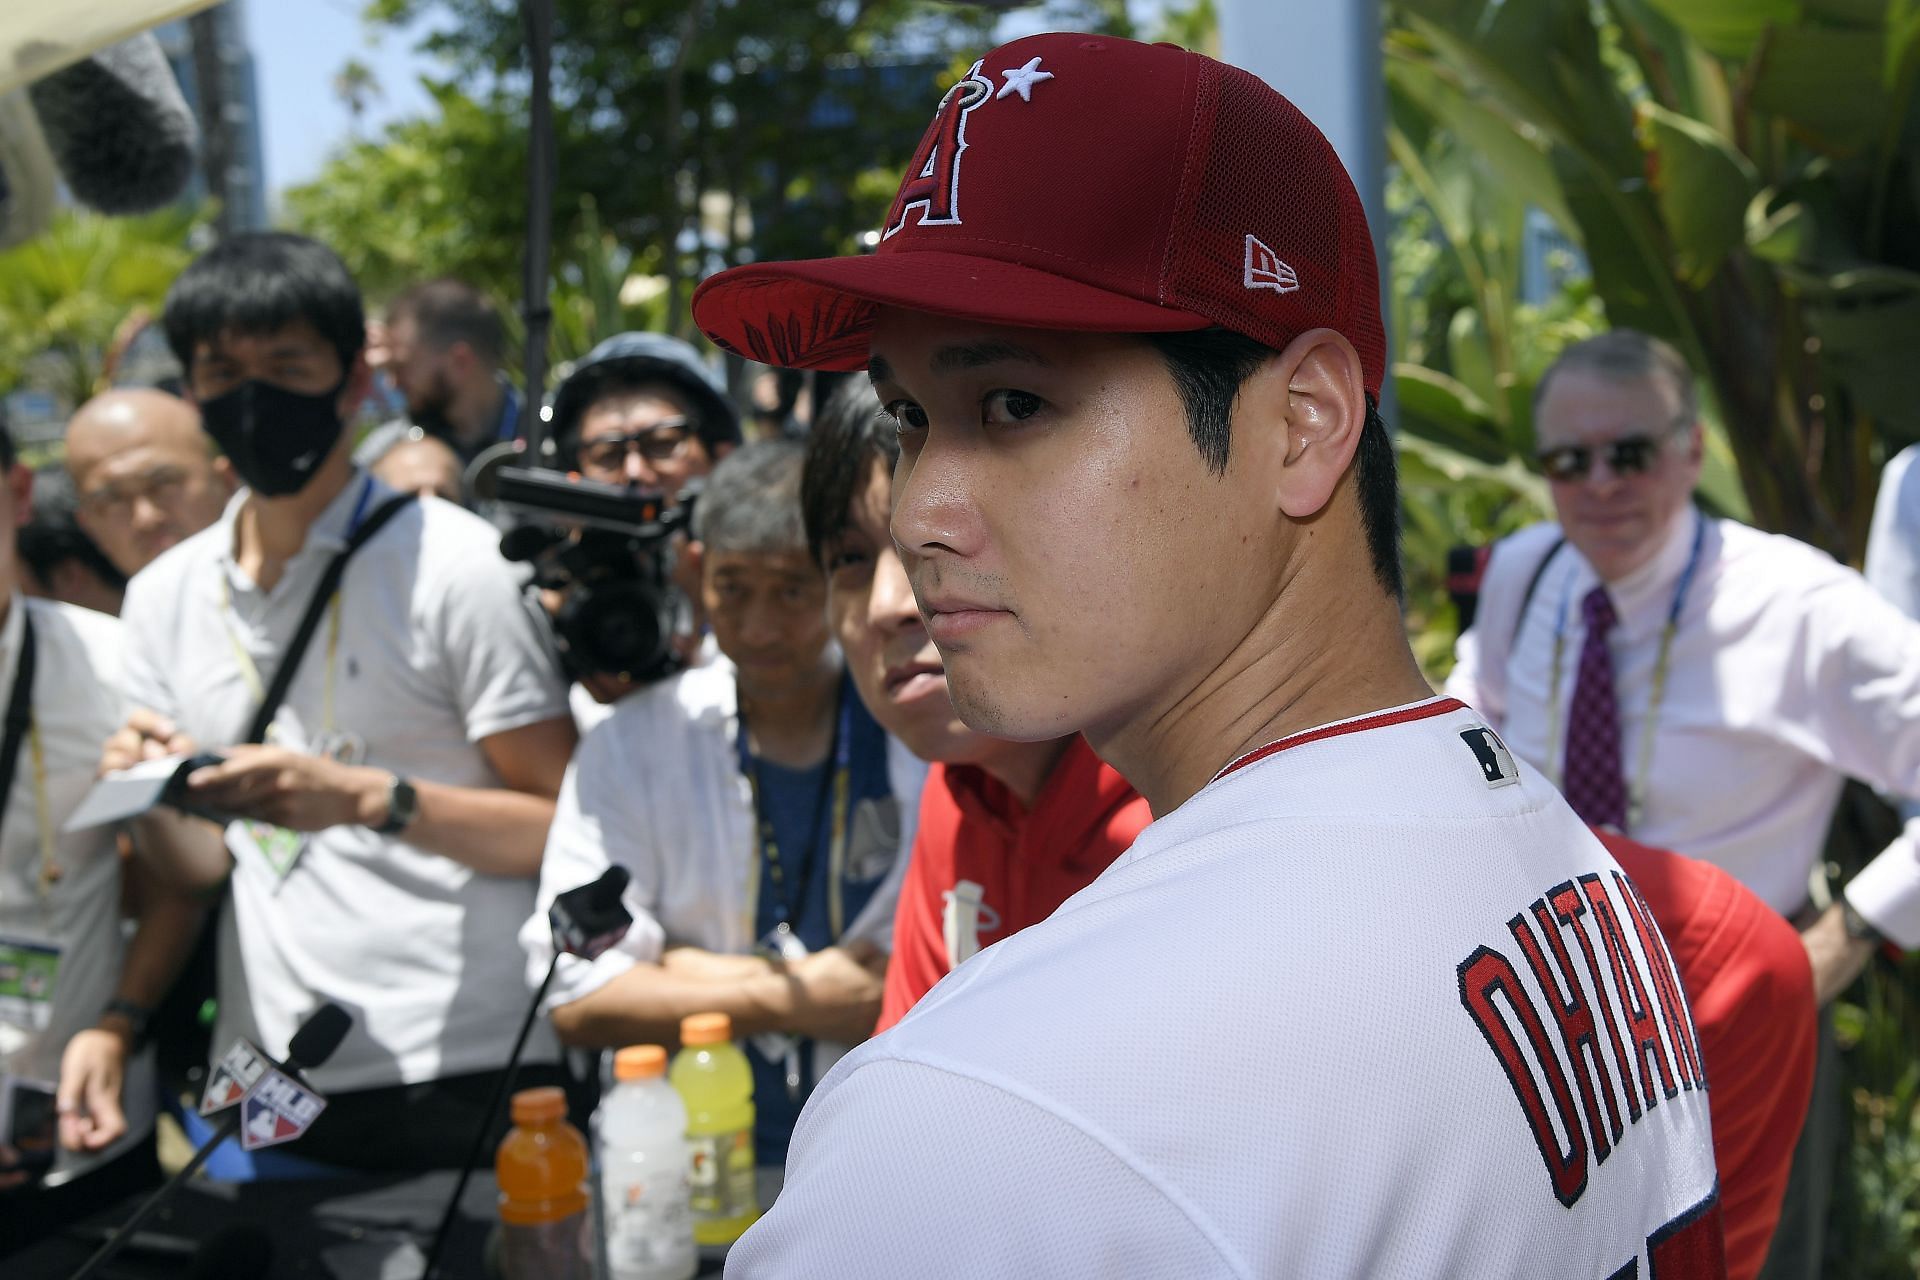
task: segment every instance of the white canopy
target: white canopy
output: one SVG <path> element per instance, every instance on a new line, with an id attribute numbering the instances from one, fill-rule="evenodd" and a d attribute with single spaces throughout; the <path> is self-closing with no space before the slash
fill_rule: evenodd
<path id="1" fill-rule="evenodd" d="M 6 93 L 99 50 L 161 23 L 207 7 L 216 0 L 0 0 L 0 94 Z"/>

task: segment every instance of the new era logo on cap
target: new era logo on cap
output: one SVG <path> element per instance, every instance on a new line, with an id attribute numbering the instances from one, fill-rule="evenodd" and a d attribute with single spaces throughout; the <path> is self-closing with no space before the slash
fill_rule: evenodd
<path id="1" fill-rule="evenodd" d="M 1243 283 L 1246 289 L 1270 289 L 1281 294 L 1299 290 L 1299 281 L 1294 269 L 1284 262 L 1264 243 L 1250 233 L 1245 236 L 1245 253 Z"/>

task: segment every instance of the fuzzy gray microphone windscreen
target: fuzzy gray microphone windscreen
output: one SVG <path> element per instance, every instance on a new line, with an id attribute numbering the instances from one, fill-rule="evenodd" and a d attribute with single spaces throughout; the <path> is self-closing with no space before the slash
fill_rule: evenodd
<path id="1" fill-rule="evenodd" d="M 180 195 L 194 174 L 198 138 L 197 126 L 156 38 L 143 33 L 34 82 L 28 90 L 47 142 L 67 187 L 78 201 L 108 214 L 128 214 L 159 208 Z"/>

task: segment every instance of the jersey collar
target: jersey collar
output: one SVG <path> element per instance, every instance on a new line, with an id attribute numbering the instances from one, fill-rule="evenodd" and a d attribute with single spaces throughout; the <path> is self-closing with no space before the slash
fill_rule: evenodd
<path id="1" fill-rule="evenodd" d="M 1452 697 L 1437 697 L 1428 700 L 1298 732 L 1242 755 L 1217 773 L 1211 781 L 1215 782 L 1241 769 L 1290 749 L 1331 738 L 1407 723 L 1467 709 L 1466 704 Z"/>

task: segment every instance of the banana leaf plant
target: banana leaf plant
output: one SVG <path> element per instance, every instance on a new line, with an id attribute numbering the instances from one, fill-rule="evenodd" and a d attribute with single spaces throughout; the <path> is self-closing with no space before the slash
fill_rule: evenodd
<path id="1" fill-rule="evenodd" d="M 1909 351 L 1920 334 L 1920 152 L 1913 89 L 1920 62 L 1920 0 L 1392 0 L 1385 42 L 1394 162 L 1427 199 L 1476 296 L 1441 367 L 1399 367 L 1396 380 L 1406 430 L 1490 464 L 1525 453 L 1534 369 L 1515 347 L 1515 210 L 1540 210 L 1585 252 L 1608 323 L 1642 328 L 1674 342 L 1699 371 L 1717 427 L 1706 489 L 1714 504 L 1857 561 L 1884 457 L 1920 437 L 1920 365 Z"/>

